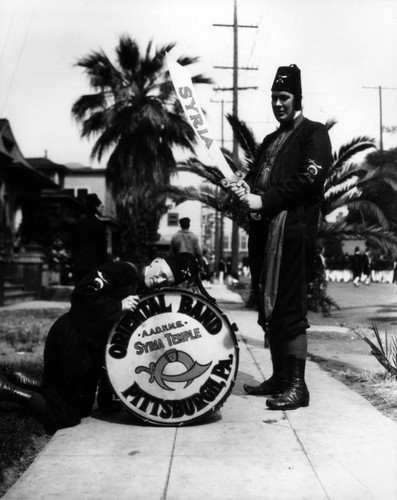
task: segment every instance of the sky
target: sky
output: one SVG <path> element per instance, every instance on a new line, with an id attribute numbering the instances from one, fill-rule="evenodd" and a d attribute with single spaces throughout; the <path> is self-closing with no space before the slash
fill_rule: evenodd
<path id="1" fill-rule="evenodd" d="M 231 149 L 231 131 L 222 114 L 222 99 L 224 114 L 232 112 L 232 92 L 214 89 L 232 87 L 232 70 L 215 68 L 233 64 L 233 28 L 214 24 L 233 24 L 234 0 L 0 0 L 0 118 L 7 118 L 24 157 L 48 156 L 51 161 L 64 164 L 77 163 L 105 168 L 106 156 L 100 164 L 89 157 L 95 140 L 81 139 L 79 126 L 72 118 L 71 109 L 75 101 L 90 90 L 86 76 L 75 62 L 92 51 L 103 49 L 112 61 L 115 57 L 115 50 L 120 36 L 126 34 L 135 39 L 144 52 L 150 39 L 158 48 L 171 42 L 177 42 L 176 55 L 182 54 L 200 57 L 200 63 L 193 69 L 212 77 L 215 83 L 213 87 L 195 89 L 215 138 Z M 384 127 L 397 127 L 397 0 L 237 0 L 238 24 L 247 26 L 238 30 L 239 66 L 255 68 L 251 70 L 239 70 L 239 87 L 257 87 L 240 91 L 238 98 L 238 115 L 253 131 L 258 141 L 277 127 L 270 105 L 270 89 L 278 66 L 296 64 L 301 68 L 302 78 L 304 115 L 313 120 L 324 122 L 332 118 L 338 121 L 330 133 L 334 151 L 357 136 L 367 135 L 380 141 L 380 108 Z M 397 147 L 397 133 L 383 131 L 384 149 Z M 379 101 L 379 86 L 382 87 L 382 108 Z"/>

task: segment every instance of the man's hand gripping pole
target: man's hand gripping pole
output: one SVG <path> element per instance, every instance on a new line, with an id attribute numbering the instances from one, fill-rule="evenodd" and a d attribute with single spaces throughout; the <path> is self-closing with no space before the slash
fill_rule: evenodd
<path id="1" fill-rule="evenodd" d="M 221 181 L 222 185 L 226 188 L 230 187 L 232 183 L 238 183 L 243 180 L 245 176 L 243 172 L 241 171 L 237 171 L 226 177 Z"/>

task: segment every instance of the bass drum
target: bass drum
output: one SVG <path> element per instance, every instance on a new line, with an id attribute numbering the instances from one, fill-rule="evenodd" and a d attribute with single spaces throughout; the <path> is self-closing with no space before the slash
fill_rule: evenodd
<path id="1" fill-rule="evenodd" d="M 106 365 L 109 379 L 115 393 L 129 412 L 143 421 L 159 425 L 170 426 L 190 424 L 208 417 L 220 408 L 230 394 L 237 374 L 239 357 L 236 335 L 237 328 L 213 302 L 202 296 L 183 289 L 173 288 L 167 288 L 142 295 L 138 309 L 125 313 L 120 321 L 111 332 L 106 349 Z"/>

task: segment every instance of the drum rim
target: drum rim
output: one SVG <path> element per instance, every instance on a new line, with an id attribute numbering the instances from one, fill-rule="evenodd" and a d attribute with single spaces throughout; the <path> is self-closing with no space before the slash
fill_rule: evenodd
<path id="1" fill-rule="evenodd" d="M 193 425 L 201 422 L 206 423 L 224 404 L 230 395 L 235 384 L 238 373 L 240 357 L 238 340 L 237 336 L 238 328 L 236 323 L 232 323 L 227 316 L 219 307 L 214 299 L 213 301 L 198 293 L 185 289 L 173 287 L 164 287 L 151 290 L 139 296 L 141 302 L 161 292 L 177 292 L 189 295 L 192 297 L 198 297 L 216 310 L 221 315 L 223 320 L 227 323 L 228 329 L 232 339 L 235 350 L 235 372 L 228 388 L 220 402 L 203 414 L 189 420 L 182 422 L 164 422 L 151 420 L 140 415 L 134 412 L 124 401 L 120 399 L 121 403 L 128 413 L 138 420 L 140 423 L 144 423 L 150 425 L 165 427 L 179 427 Z M 126 311 L 112 328 L 108 336 L 107 340 L 105 356 L 105 369 L 107 378 L 114 395 L 118 397 L 110 379 L 107 367 L 107 347 L 112 336 L 117 326 L 128 311 Z"/>

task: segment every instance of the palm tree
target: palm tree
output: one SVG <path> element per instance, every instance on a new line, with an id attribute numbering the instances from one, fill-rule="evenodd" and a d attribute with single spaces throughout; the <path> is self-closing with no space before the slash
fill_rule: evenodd
<path id="1" fill-rule="evenodd" d="M 332 237 L 340 240 L 353 239 L 363 239 L 375 247 L 381 247 L 390 253 L 395 253 L 397 249 L 397 239 L 393 228 L 397 226 L 397 213 L 395 203 L 395 197 L 397 186 L 397 170 L 391 166 L 374 165 L 369 162 L 365 161 L 359 165 L 350 162 L 351 158 L 359 152 L 375 147 L 374 140 L 367 137 L 358 137 L 340 148 L 339 152 L 333 154 L 333 163 L 329 171 L 325 184 L 325 192 L 322 207 L 323 218 L 320 225 L 319 237 L 325 239 Z M 340 222 L 327 222 L 328 215 L 345 206 L 350 214 Z"/>
<path id="2" fill-rule="evenodd" d="M 77 66 L 84 69 L 93 92 L 80 97 L 72 106 L 72 114 L 81 125 L 81 136 L 87 138 L 96 137 L 90 156 L 100 161 L 105 153 L 110 153 L 106 171 L 107 179 L 117 207 L 118 218 L 122 228 L 123 253 L 138 260 L 146 257 L 150 247 L 156 239 L 159 219 L 165 209 L 165 195 L 163 191 L 170 184 L 170 176 L 177 166 L 171 148 L 178 146 L 193 151 L 195 139 L 194 131 L 184 117 L 165 66 L 165 55 L 175 47 L 174 42 L 155 50 L 150 41 L 145 52 L 141 53 L 138 44 L 128 36 L 123 36 L 119 39 L 114 63 L 102 50 L 94 51 L 77 61 Z M 197 63 L 198 57 L 182 57 L 177 60 L 183 66 Z M 211 83 L 210 79 L 200 74 L 191 78 L 194 83 Z"/>

